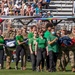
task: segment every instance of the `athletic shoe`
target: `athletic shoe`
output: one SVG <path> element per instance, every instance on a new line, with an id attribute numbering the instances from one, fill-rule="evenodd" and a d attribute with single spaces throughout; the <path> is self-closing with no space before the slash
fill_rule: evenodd
<path id="1" fill-rule="evenodd" d="M 18 70 L 18 68 L 19 67 L 15 66 L 15 70 Z"/>
<path id="2" fill-rule="evenodd" d="M 38 68 L 35 70 L 38 72 L 40 72 L 40 69 Z"/>

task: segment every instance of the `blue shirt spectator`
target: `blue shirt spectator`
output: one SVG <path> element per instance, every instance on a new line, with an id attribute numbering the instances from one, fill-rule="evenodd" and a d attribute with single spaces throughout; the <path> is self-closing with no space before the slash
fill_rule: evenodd
<path id="1" fill-rule="evenodd" d="M 48 18 L 53 17 L 53 16 L 49 10 L 47 13 L 47 16 Z"/>
<path id="2" fill-rule="evenodd" d="M 45 0 L 45 2 L 50 3 L 51 0 Z"/>
<path id="3" fill-rule="evenodd" d="M 39 7 L 36 7 L 35 9 L 35 13 L 38 14 L 42 11 Z"/>

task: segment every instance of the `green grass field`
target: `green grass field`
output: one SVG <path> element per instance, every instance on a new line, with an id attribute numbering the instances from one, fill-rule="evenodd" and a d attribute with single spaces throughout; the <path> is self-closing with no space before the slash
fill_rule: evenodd
<path id="1" fill-rule="evenodd" d="M 65 72 L 55 72 L 51 73 L 46 71 L 42 72 L 35 72 L 37 71 L 33 72 L 31 69 L 31 65 L 28 61 L 27 66 L 27 70 L 23 71 L 20 70 L 20 62 L 19 65 L 19 70 L 15 70 L 14 67 L 15 67 L 15 63 L 11 63 L 11 65 L 12 69 L 8 70 L 5 69 L 1 70 L 0 71 L 0 75 L 75 75 L 75 73 L 71 72 L 71 66 L 69 65 L 66 67 L 67 71 Z"/>

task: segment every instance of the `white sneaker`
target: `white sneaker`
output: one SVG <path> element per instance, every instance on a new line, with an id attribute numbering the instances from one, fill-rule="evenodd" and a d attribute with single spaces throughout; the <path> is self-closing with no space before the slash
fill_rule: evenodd
<path id="1" fill-rule="evenodd" d="M 18 68 L 19 67 L 15 66 L 15 70 L 18 70 Z"/>

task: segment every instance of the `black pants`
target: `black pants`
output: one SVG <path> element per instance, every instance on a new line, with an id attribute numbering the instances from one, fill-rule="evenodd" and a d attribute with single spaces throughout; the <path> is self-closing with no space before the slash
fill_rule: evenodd
<path id="1" fill-rule="evenodd" d="M 58 56 L 58 53 L 54 53 L 54 57 L 55 69 L 56 67 L 57 60 Z"/>
<path id="2" fill-rule="evenodd" d="M 4 54 L 4 50 L 0 50 L 0 60 L 1 68 L 3 68 L 3 62 L 4 64 L 3 60 Z"/>
<path id="3" fill-rule="evenodd" d="M 49 68 L 49 54 L 48 57 L 46 53 L 46 70 L 50 69 Z"/>
<path id="4" fill-rule="evenodd" d="M 42 64 L 42 70 L 44 67 L 45 56 L 46 54 L 46 49 L 38 48 L 37 55 L 37 67 L 40 66 L 41 62 Z"/>
<path id="5" fill-rule="evenodd" d="M 19 45 L 19 46 L 16 47 L 16 66 L 18 66 L 18 63 L 20 59 L 20 55 L 21 57 L 21 67 L 23 67 L 23 58 L 25 54 L 25 51 L 23 47 Z"/>
<path id="6" fill-rule="evenodd" d="M 54 51 L 49 51 L 49 68 L 50 66 L 49 71 L 53 72 L 51 71 L 56 71 L 56 67 L 57 57 L 57 53 L 52 52 Z"/>
<path id="7" fill-rule="evenodd" d="M 35 71 L 36 69 L 36 56 L 34 52 L 32 55 L 31 53 L 31 58 L 32 66 L 32 70 Z"/>

